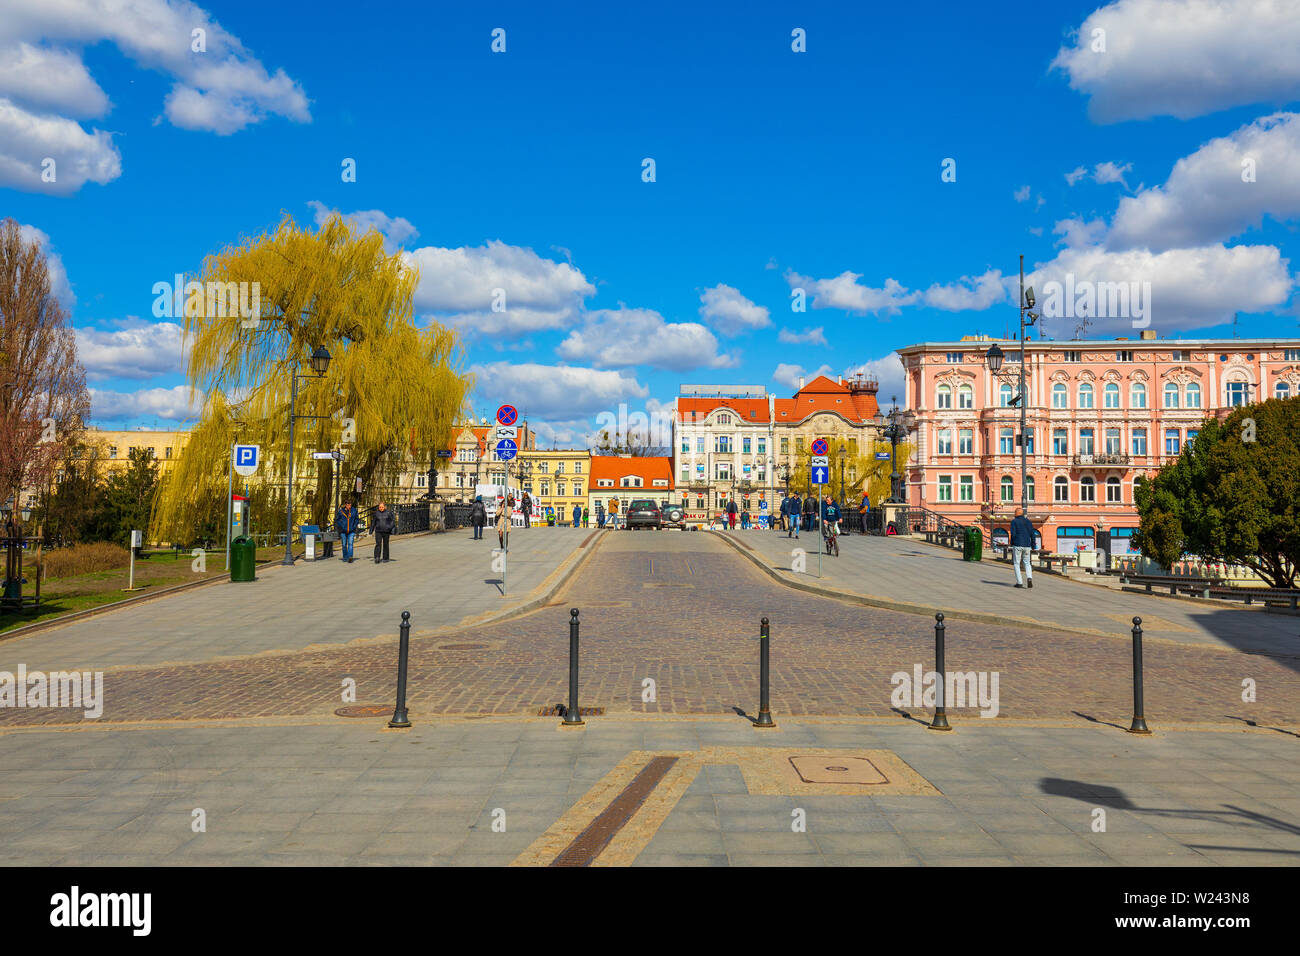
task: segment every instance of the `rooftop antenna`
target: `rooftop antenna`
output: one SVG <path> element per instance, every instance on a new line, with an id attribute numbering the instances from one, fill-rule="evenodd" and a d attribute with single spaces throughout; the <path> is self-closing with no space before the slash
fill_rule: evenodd
<path id="1" fill-rule="evenodd" d="M 1239 338 L 1238 324 L 1239 318 L 1239 312 L 1234 312 L 1233 325 L 1233 338 L 1235 339 Z"/>

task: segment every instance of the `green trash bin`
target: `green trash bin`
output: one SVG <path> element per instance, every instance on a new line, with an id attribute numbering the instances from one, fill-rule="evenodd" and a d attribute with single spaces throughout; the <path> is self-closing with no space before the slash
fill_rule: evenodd
<path id="1" fill-rule="evenodd" d="M 967 561 L 982 561 L 982 530 L 977 527 L 969 527 L 964 530 L 963 543 L 963 559 Z"/>
<path id="2" fill-rule="evenodd" d="M 230 573 L 232 582 L 250 582 L 255 580 L 256 544 L 252 537 L 240 536 L 231 541 L 231 556 Z"/>

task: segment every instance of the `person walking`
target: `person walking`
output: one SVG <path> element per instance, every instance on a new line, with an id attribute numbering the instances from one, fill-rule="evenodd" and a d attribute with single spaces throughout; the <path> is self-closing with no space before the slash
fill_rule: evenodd
<path id="1" fill-rule="evenodd" d="M 486 526 L 487 516 L 486 508 L 481 495 L 476 497 L 471 510 L 471 523 L 473 530 L 473 540 L 481 540 L 483 536 L 483 528 Z"/>
<path id="2" fill-rule="evenodd" d="M 808 531 L 812 530 L 813 526 L 813 517 L 817 508 L 816 499 L 811 493 L 803 499 L 802 517 L 803 525 L 803 530 Z"/>
<path id="3" fill-rule="evenodd" d="M 1009 536 L 1012 549 L 1012 559 L 1015 570 L 1016 588 L 1026 587 L 1032 589 L 1032 567 L 1030 558 L 1034 547 L 1035 532 L 1032 524 L 1024 514 L 1023 509 L 1018 507 L 1015 511 L 1015 515 L 1010 525 Z M 1024 579 L 1022 580 L 1022 561 L 1024 568 Z"/>
<path id="4" fill-rule="evenodd" d="M 341 548 L 341 559 L 346 563 L 352 563 L 354 542 L 359 520 L 355 505 L 349 501 L 345 501 L 336 514 L 335 529 L 340 534 Z"/>
<path id="5" fill-rule="evenodd" d="M 751 526 L 751 520 L 749 511 L 746 510 L 741 513 L 741 526 L 742 530 L 750 530 Z"/>
<path id="6" fill-rule="evenodd" d="M 584 529 L 589 527 L 589 509 L 585 507 L 581 511 L 582 525 Z"/>
<path id="7" fill-rule="evenodd" d="M 506 548 L 506 535 L 510 524 L 509 509 L 503 505 L 498 508 L 495 525 L 498 535 L 499 547 L 504 551 Z"/>
<path id="8" fill-rule="evenodd" d="M 598 502 L 595 511 L 595 516 L 598 529 L 603 529 L 605 524 L 605 511 L 603 505 Z"/>
<path id="9" fill-rule="evenodd" d="M 530 494 L 525 492 L 522 499 L 522 506 L 524 522 L 524 529 L 530 528 L 530 522 L 532 507 L 532 500 Z"/>
<path id="10" fill-rule="evenodd" d="M 609 501 L 609 516 L 612 529 L 618 530 L 618 519 L 619 503 L 617 498 L 611 498 Z"/>
<path id="11" fill-rule="evenodd" d="M 579 527 L 582 516 L 582 510 L 580 505 L 574 504 L 572 511 L 572 525 L 575 529 Z"/>
<path id="12" fill-rule="evenodd" d="M 798 539 L 801 526 L 802 514 L 801 500 L 796 491 L 789 499 L 789 519 L 794 538 Z M 788 531 L 787 537 L 791 536 Z"/>
<path id="13" fill-rule="evenodd" d="M 735 530 L 737 517 L 737 507 L 734 498 L 730 498 L 728 502 L 726 511 L 727 515 L 727 525 L 730 530 Z"/>
<path id="14" fill-rule="evenodd" d="M 375 520 L 374 532 L 375 536 L 374 563 L 389 562 L 389 539 L 395 528 L 395 521 L 393 513 L 387 509 L 385 503 L 381 501 L 378 505 Z"/>

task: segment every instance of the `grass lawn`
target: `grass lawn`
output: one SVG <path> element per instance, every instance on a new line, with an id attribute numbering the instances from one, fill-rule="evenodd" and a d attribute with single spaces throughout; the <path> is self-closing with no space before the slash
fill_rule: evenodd
<path id="1" fill-rule="evenodd" d="M 158 591 L 203 578 L 226 577 L 224 549 L 206 552 L 206 570 L 202 574 L 191 569 L 194 559 L 189 551 L 175 552 L 171 551 L 151 552 L 148 559 L 136 559 L 134 583 L 138 590 L 128 592 L 129 565 L 117 570 L 92 572 L 60 578 L 48 577 L 41 582 L 41 604 L 38 609 L 0 613 L 0 634 L 15 628 Z M 28 583 L 23 586 L 23 595 L 28 596 L 35 594 L 35 555 L 25 554 L 24 570 Z M 258 563 L 283 558 L 283 547 L 258 549 L 257 558 Z"/>

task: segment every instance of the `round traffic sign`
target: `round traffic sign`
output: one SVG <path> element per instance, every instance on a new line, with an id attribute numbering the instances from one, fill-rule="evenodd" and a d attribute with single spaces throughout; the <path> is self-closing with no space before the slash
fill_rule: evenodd
<path id="1" fill-rule="evenodd" d="M 828 455 L 828 444 L 827 440 L 823 438 L 818 438 L 812 444 L 812 455 Z"/>
<path id="2" fill-rule="evenodd" d="M 505 404 L 498 408 L 496 415 L 497 421 L 502 425 L 510 426 L 515 424 L 518 418 L 518 414 L 516 409 L 513 405 Z"/>
<path id="3" fill-rule="evenodd" d="M 514 459 L 517 453 L 517 445 L 513 440 L 507 439 L 501 439 L 496 446 L 496 454 L 499 460 L 508 461 Z"/>

